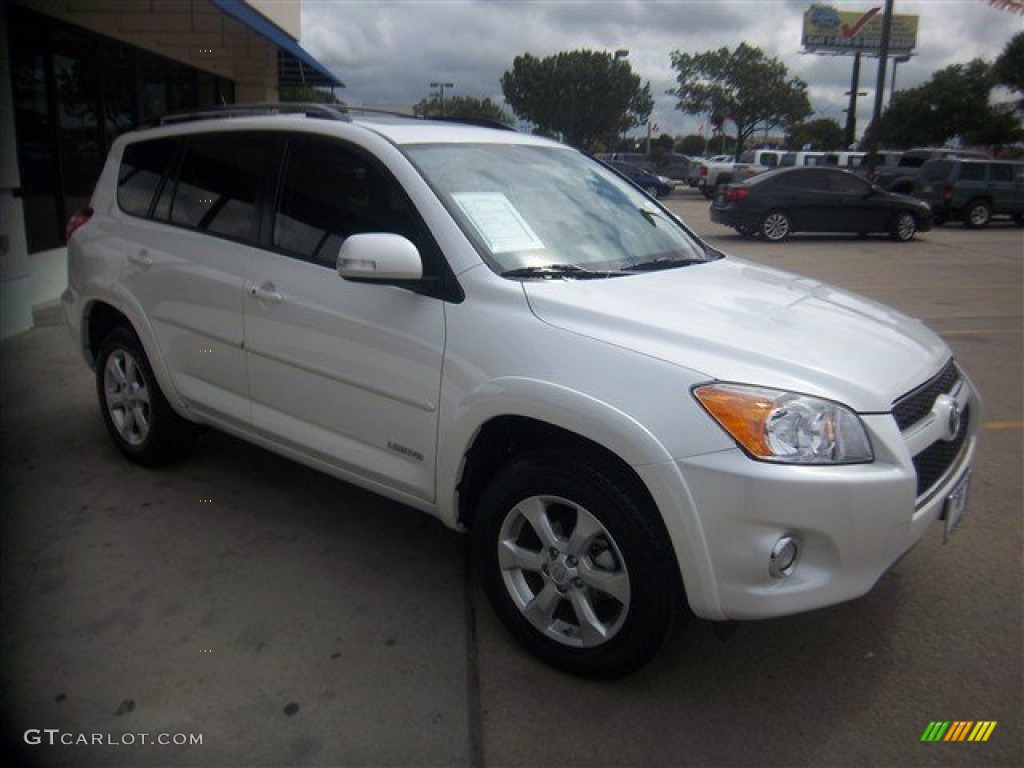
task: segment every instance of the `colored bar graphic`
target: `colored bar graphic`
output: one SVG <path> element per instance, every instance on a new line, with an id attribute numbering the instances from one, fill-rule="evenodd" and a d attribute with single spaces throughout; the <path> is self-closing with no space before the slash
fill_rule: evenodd
<path id="1" fill-rule="evenodd" d="M 966 737 L 969 730 L 973 723 L 972 721 L 954 721 L 944 740 L 945 741 L 963 741 Z"/>
<path id="2" fill-rule="evenodd" d="M 978 741 L 980 742 L 987 741 L 998 721 L 979 721 L 967 740 L 972 741 Z"/>
<path id="3" fill-rule="evenodd" d="M 965 741 L 978 742 L 988 741 L 998 721 L 930 721 L 921 737 L 921 742 L 961 742 Z"/>

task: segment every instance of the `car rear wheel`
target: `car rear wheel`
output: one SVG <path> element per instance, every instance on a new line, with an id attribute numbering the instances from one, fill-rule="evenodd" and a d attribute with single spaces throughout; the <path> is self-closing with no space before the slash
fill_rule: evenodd
<path id="1" fill-rule="evenodd" d="M 158 466 L 179 459 L 192 447 L 196 433 L 196 425 L 180 417 L 170 406 L 160 389 L 138 337 L 129 328 L 119 327 L 109 333 L 99 347 L 96 369 L 98 399 L 107 429 L 116 446 L 131 460 L 144 466 Z"/>
<path id="2" fill-rule="evenodd" d="M 685 605 L 668 536 L 647 499 L 615 464 L 544 450 L 523 455 L 501 470 L 483 493 L 473 531 L 474 556 L 481 582 L 499 618 L 520 642 L 543 661 L 571 673 L 591 677 L 615 677 L 630 673 L 649 661 L 663 645 Z"/>
<path id="3" fill-rule="evenodd" d="M 791 221 L 789 217 L 784 211 L 774 210 L 766 214 L 762 219 L 759 230 L 763 238 L 771 242 L 779 242 L 788 238 L 791 233 Z"/>
<path id="4" fill-rule="evenodd" d="M 964 217 L 964 223 L 966 227 L 973 229 L 978 229 L 983 228 L 989 224 L 992 216 L 991 208 L 987 202 L 983 200 L 976 200 L 970 202 L 965 210 Z"/>
<path id="5" fill-rule="evenodd" d="M 892 225 L 891 237 L 896 240 L 902 242 L 907 242 L 913 239 L 917 230 L 917 223 L 916 218 L 913 214 L 906 212 L 897 214 Z"/>

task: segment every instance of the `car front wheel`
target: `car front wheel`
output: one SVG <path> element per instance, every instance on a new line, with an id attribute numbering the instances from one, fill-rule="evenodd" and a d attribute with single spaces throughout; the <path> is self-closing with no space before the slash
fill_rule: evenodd
<path id="1" fill-rule="evenodd" d="M 96 369 L 98 398 L 106 427 L 116 446 L 131 460 L 144 466 L 158 466 L 178 459 L 192 447 L 197 427 L 174 412 L 160 389 L 138 337 L 129 328 L 119 327 L 109 333 L 99 347 Z"/>
<path id="2" fill-rule="evenodd" d="M 785 212 L 776 210 L 765 215 L 761 222 L 759 230 L 763 238 L 771 242 L 781 242 L 790 236 L 792 224 L 789 217 Z"/>
<path id="3" fill-rule="evenodd" d="M 913 239 L 917 230 L 917 221 L 913 214 L 905 212 L 897 215 L 894 221 L 891 236 L 894 239 L 901 242 L 907 242 Z"/>
<path id="4" fill-rule="evenodd" d="M 685 604 L 668 536 L 650 503 L 620 469 L 610 462 L 583 459 L 550 451 L 536 451 L 519 457 L 499 472 L 482 496 L 473 532 L 474 556 L 483 587 L 499 618 L 520 642 L 543 661 L 571 673 L 591 677 L 617 677 L 632 672 L 650 660 L 663 645 Z"/>

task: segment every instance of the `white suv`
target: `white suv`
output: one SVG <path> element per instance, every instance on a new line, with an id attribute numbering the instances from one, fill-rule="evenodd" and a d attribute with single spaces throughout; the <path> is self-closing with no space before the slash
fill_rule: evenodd
<path id="1" fill-rule="evenodd" d="M 149 466 L 178 458 L 189 448 L 199 424 L 210 425 L 415 507 L 471 534 L 480 579 L 500 618 L 541 659 L 577 674 L 624 675 L 651 659 L 678 620 L 693 614 L 712 620 L 767 618 L 831 605 L 861 595 L 939 519 L 951 531 L 961 519 L 980 418 L 979 397 L 943 342 L 924 326 L 885 307 L 816 282 L 725 256 L 700 240 L 671 213 L 613 171 L 572 149 L 538 137 L 483 127 L 357 115 L 322 108 L 299 114 L 241 109 L 222 115 L 201 114 L 123 136 L 115 142 L 86 215 L 73 221 L 64 316 L 96 377 L 100 407 L 114 442 L 130 459 Z"/>

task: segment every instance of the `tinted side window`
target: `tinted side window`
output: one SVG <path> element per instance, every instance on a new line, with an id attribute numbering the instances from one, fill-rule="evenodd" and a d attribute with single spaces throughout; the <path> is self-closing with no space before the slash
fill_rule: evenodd
<path id="1" fill-rule="evenodd" d="M 806 172 L 792 173 L 786 174 L 783 178 L 783 183 L 786 187 L 799 189 L 810 192 L 822 192 L 830 190 L 828 174 L 816 171 L 810 171 Z"/>
<path id="2" fill-rule="evenodd" d="M 1013 165 L 994 164 L 989 166 L 990 176 L 990 180 L 994 182 L 1009 182 L 1013 181 Z"/>
<path id="3" fill-rule="evenodd" d="M 984 181 L 986 176 L 985 169 L 985 165 L 981 163 L 962 163 L 959 177 L 961 181 Z"/>
<path id="4" fill-rule="evenodd" d="M 836 173 L 834 174 L 829 174 L 829 180 L 833 191 L 843 194 L 854 195 L 866 195 L 870 190 L 870 185 L 858 177 L 842 173 Z"/>
<path id="5" fill-rule="evenodd" d="M 947 160 L 933 160 L 925 163 L 921 168 L 920 174 L 919 178 L 923 181 L 942 179 L 946 178 L 949 174 L 951 166 L 951 161 Z"/>
<path id="6" fill-rule="evenodd" d="M 363 233 L 389 233 L 400 234 L 412 240 L 420 250 L 426 271 L 430 263 L 431 247 L 424 235 L 425 229 L 401 188 L 384 170 L 361 155 L 340 145 L 316 139 L 303 138 L 290 140 L 274 221 L 273 246 L 290 254 L 334 268 L 341 244 L 348 235 Z"/>
<path id="7" fill-rule="evenodd" d="M 169 138 L 130 144 L 125 148 L 119 171 L 117 194 L 117 201 L 122 210 L 132 215 L 144 217 L 148 216 L 153 198 L 170 166 L 176 147 L 175 141 Z"/>
<path id="8" fill-rule="evenodd" d="M 268 170 L 274 151 L 275 141 L 273 137 L 254 134 L 217 134 L 188 138 L 175 185 L 166 185 L 157 207 L 156 215 L 178 225 L 249 242 L 255 242 L 258 224 L 256 203 L 261 184 Z"/>

